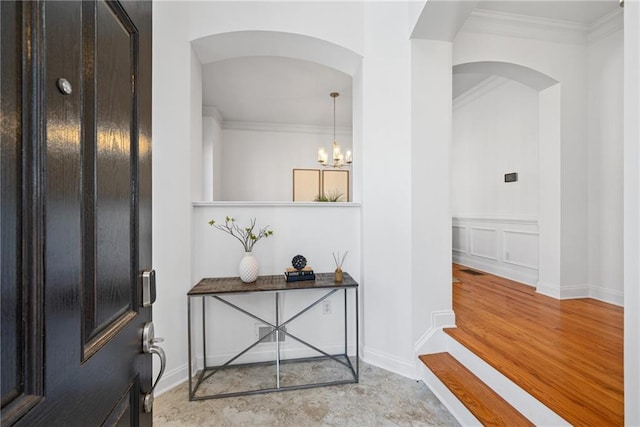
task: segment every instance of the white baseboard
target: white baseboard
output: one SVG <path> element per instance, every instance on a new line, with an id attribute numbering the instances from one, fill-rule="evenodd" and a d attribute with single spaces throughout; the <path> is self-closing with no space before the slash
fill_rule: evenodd
<path id="1" fill-rule="evenodd" d="M 596 286 L 590 286 L 589 290 L 589 294 L 591 298 L 604 302 L 622 307 L 624 307 L 624 292 L 620 291 L 617 291 Z"/>
<path id="2" fill-rule="evenodd" d="M 590 289 L 589 285 L 568 285 L 560 286 L 539 281 L 536 287 L 536 292 L 557 299 L 569 299 L 590 298 Z"/>
<path id="3" fill-rule="evenodd" d="M 154 394 L 158 396 L 188 380 L 188 365 L 185 364 L 164 373 L 158 384 Z M 257 362 L 272 361 L 274 356 L 274 351 L 263 350 L 250 352 L 234 363 L 252 363 Z M 289 359 L 320 356 L 321 354 L 311 349 L 305 348 L 290 348 L 281 352 L 281 357 Z M 222 354 L 211 355 L 207 357 L 207 366 L 218 366 L 225 363 L 238 353 L 226 353 Z M 203 356 L 200 355 L 192 361 L 192 371 L 191 375 L 193 375 L 204 366 L 203 360 Z M 341 354 L 344 350 L 344 346 L 336 345 L 321 349 L 330 354 Z M 347 353 L 351 356 L 355 356 L 355 345 L 347 347 Z"/>
<path id="4" fill-rule="evenodd" d="M 424 354 L 435 353 L 446 350 L 439 350 L 442 346 L 441 340 L 438 339 L 439 334 L 438 333 L 443 328 L 456 327 L 455 320 L 455 313 L 451 310 L 443 310 L 441 311 L 435 311 L 431 313 L 431 328 L 426 331 L 418 340 L 414 346 L 414 353 L 417 355 Z"/>
<path id="5" fill-rule="evenodd" d="M 538 270 L 528 268 L 508 263 L 502 263 L 496 260 L 492 260 L 461 253 L 453 252 L 453 262 L 464 266 L 473 268 L 502 277 L 522 283 L 531 286 L 535 286 L 538 281 Z"/>
<path id="6" fill-rule="evenodd" d="M 540 282 L 539 281 L 536 289 L 538 293 L 558 299 L 569 299 L 590 298 L 607 303 L 623 307 L 624 305 L 624 292 L 617 291 L 596 286 L 584 285 L 561 286 Z"/>
<path id="7" fill-rule="evenodd" d="M 547 296 L 557 299 L 560 299 L 561 294 L 560 290 L 557 285 L 544 282 L 538 281 L 536 288 L 536 292 L 541 294 Z"/>
<path id="8" fill-rule="evenodd" d="M 270 361 L 275 361 L 275 352 L 272 342 L 269 349 L 259 350 L 254 350 L 249 352 L 234 362 L 234 364 L 245 363 L 252 363 Z M 322 356 L 323 355 L 307 347 L 296 347 L 292 348 L 282 349 L 280 355 L 281 359 L 291 359 Z M 207 356 L 207 366 L 218 366 L 227 362 L 232 358 L 236 356 L 237 352 L 232 353 L 221 353 Z M 338 354 L 344 353 L 344 346 L 338 345 L 324 347 L 321 349 L 331 355 Z M 348 356 L 355 356 L 355 345 L 346 347 Z M 203 365 L 203 358 L 200 354 L 197 359 L 197 366 L 200 370 Z"/>
<path id="9" fill-rule="evenodd" d="M 520 267 L 501 262 L 472 256 L 468 254 L 453 252 L 453 262 L 468 267 L 473 268 L 531 286 L 535 286 L 538 293 L 557 299 L 568 299 L 591 298 L 604 302 L 620 306 L 624 306 L 624 294 L 623 292 L 586 284 L 570 285 L 559 285 L 547 283 L 538 280 L 538 271 Z"/>
<path id="10" fill-rule="evenodd" d="M 567 299 L 590 298 L 590 289 L 589 285 L 583 284 L 574 285 L 562 286 L 560 293 L 560 299 Z"/>
<path id="11" fill-rule="evenodd" d="M 363 352 L 362 361 L 408 378 L 416 379 L 416 365 L 388 354 L 381 352 L 364 348 Z M 185 364 L 165 373 L 158 383 L 155 394 L 157 396 L 188 380 L 188 366 Z M 207 358 L 207 365 L 214 366 L 222 364 L 234 356 L 230 354 L 223 354 L 211 356 Z M 310 353 L 301 351 L 287 353 L 287 358 L 317 356 L 317 352 Z M 270 360 L 263 351 L 261 353 L 254 356 L 249 360 L 243 359 L 243 362 L 254 362 Z M 193 366 L 196 369 L 201 369 L 203 365 L 203 357 L 199 357 L 194 361 Z M 328 352 L 334 351 L 339 352 L 344 348 L 337 346 L 333 348 L 322 349 Z M 355 356 L 355 348 L 348 348 L 348 352 L 350 356 Z"/>
<path id="12" fill-rule="evenodd" d="M 397 374 L 408 378 L 415 379 L 417 378 L 416 366 L 416 362 L 411 363 L 410 361 L 403 360 L 392 355 L 365 347 L 363 350 L 363 360 L 364 362 Z"/>
<path id="13" fill-rule="evenodd" d="M 154 391 L 154 396 L 156 397 L 166 392 L 183 383 L 188 380 L 188 365 L 184 364 L 175 368 L 170 371 L 166 371 L 163 376 L 159 381 Z"/>

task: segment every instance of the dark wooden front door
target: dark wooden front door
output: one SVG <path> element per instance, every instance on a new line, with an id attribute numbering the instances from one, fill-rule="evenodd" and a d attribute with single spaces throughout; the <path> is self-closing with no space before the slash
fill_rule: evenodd
<path id="1" fill-rule="evenodd" d="M 2 353 L 2 424 L 80 426 L 121 425 L 151 425 L 151 414 L 143 410 L 144 394 L 152 388 L 151 355 L 142 353 L 141 336 L 144 323 L 151 321 L 151 307 L 142 307 L 141 275 L 151 268 L 151 2 L 140 1 L 1 2 L 1 92 L 2 120 L 1 139 Z"/>

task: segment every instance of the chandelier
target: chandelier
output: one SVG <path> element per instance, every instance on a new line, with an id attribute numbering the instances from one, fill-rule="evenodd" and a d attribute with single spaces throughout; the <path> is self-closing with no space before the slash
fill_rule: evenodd
<path id="1" fill-rule="evenodd" d="M 343 168 L 341 167 L 349 166 L 352 162 L 352 153 L 349 149 L 344 155 L 342 154 L 339 146 L 336 141 L 336 126 L 335 111 L 336 99 L 340 94 L 337 92 L 333 92 L 329 94 L 333 99 L 333 124 L 332 163 L 329 163 L 328 152 L 323 146 L 318 149 L 318 162 L 324 167 Z"/>

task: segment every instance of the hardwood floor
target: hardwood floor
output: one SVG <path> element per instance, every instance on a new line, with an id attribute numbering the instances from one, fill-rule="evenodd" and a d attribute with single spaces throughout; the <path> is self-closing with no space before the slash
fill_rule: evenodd
<path id="1" fill-rule="evenodd" d="M 623 371 L 623 308 L 590 299 L 566 300 L 559 301 L 536 293 L 534 288 L 489 274 L 474 275 L 460 271 L 465 268 L 454 264 L 452 274 L 462 282 L 453 284 L 453 304 L 458 328 L 445 331 L 573 425 L 580 426 L 624 426 Z"/>

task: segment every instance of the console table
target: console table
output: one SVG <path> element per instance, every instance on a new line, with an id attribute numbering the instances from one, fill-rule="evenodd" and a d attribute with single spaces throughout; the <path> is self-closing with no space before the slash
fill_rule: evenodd
<path id="1" fill-rule="evenodd" d="M 202 338 L 204 367 L 194 379 L 189 374 L 189 400 L 198 400 L 308 388 L 359 382 L 359 364 L 358 283 L 346 272 L 343 276 L 343 283 L 334 282 L 334 273 L 316 273 L 316 280 L 291 282 L 286 282 L 284 275 L 260 276 L 254 284 L 242 283 L 238 277 L 218 278 L 206 278 L 197 283 L 187 294 L 188 328 L 188 357 L 189 373 L 192 372 L 193 341 L 192 332 L 192 303 L 200 297 L 202 305 Z M 207 297 L 234 309 L 271 328 L 271 332 L 262 337 L 219 366 L 207 366 L 207 345 L 206 341 L 207 313 L 205 302 Z M 330 354 L 286 330 L 287 325 L 332 295 L 342 291 L 344 296 L 344 354 Z M 223 370 L 247 366 L 274 365 L 276 374 L 274 387 L 213 394 L 197 395 L 198 390 L 205 381 Z M 350 378 L 333 381 L 284 386 L 280 384 L 280 368 L 282 363 L 292 363 L 320 359 L 332 360 L 344 366 L 349 373 Z M 243 294 L 259 294 L 274 295 L 275 323 L 269 322 L 229 301 L 224 296 Z M 315 299 L 308 305 L 287 319 L 280 321 L 280 295 L 292 292 L 301 292 L 311 290 L 327 291 L 320 297 Z M 275 336 L 275 361 L 236 364 L 232 363 L 271 336 Z M 292 359 L 280 359 L 280 334 L 287 336 L 300 343 L 322 355 L 318 357 Z M 347 324 L 348 320 L 347 293 L 350 290 L 354 292 L 354 306 L 356 358 L 353 365 L 347 353 L 348 337 Z"/>

